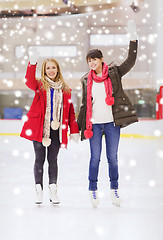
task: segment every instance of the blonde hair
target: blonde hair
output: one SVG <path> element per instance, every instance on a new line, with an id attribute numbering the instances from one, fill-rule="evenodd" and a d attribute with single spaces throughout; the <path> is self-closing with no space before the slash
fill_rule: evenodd
<path id="1" fill-rule="evenodd" d="M 57 74 L 55 78 L 55 82 L 59 81 L 59 79 L 62 83 L 62 88 L 64 92 L 68 92 L 69 93 L 71 92 L 69 87 L 65 82 L 62 75 L 60 67 L 58 63 L 55 59 L 51 58 L 49 59 L 45 59 L 42 65 L 41 72 L 41 77 L 40 81 L 42 84 L 42 88 L 43 90 L 47 90 L 49 87 L 49 85 L 45 78 L 46 74 L 46 63 L 51 61 L 52 62 L 57 66 Z"/>

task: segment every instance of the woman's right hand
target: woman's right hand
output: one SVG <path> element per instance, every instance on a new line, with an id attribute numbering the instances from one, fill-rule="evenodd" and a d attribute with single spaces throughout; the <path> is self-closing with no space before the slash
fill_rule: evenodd
<path id="1" fill-rule="evenodd" d="M 137 40 L 138 38 L 137 28 L 135 23 L 134 20 L 129 20 L 127 26 L 127 30 L 131 41 Z"/>
<path id="2" fill-rule="evenodd" d="M 35 65 L 37 62 L 39 55 L 39 53 L 36 47 L 30 47 L 28 51 L 30 64 L 33 65 Z"/>

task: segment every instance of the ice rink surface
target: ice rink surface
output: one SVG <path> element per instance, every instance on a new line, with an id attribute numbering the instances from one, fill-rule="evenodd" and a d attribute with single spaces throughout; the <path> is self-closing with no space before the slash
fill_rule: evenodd
<path id="1" fill-rule="evenodd" d="M 103 138 L 103 148 L 100 167 L 99 178 L 99 187 L 100 203 L 97 209 L 93 208 L 90 202 L 88 192 L 88 181 L 89 145 L 88 141 L 77 143 L 69 142 L 67 150 L 60 149 L 58 163 L 59 167 L 58 188 L 58 193 L 61 203 L 59 206 L 52 206 L 48 198 L 47 161 L 44 168 L 44 200 L 42 206 L 39 207 L 34 204 L 34 184 L 33 171 L 34 155 L 32 143 L 17 136 L 0 136 L 1 147 L 0 156 L 0 231 L 0 239 L 3 240 L 70 240 L 162 240 L 163 238 L 163 140 L 131 138 L 120 138 L 119 154 L 120 193 L 122 200 L 121 208 L 112 205 L 110 197 L 109 182 L 107 173 L 108 169 L 105 153 L 105 142 Z"/>

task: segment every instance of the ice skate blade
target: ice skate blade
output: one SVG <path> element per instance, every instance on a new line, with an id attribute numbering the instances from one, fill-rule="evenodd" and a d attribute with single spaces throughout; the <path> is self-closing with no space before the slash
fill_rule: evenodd
<path id="1" fill-rule="evenodd" d="M 60 201 L 54 202 L 50 199 L 50 202 L 54 205 L 59 205 L 60 203 Z"/>
<path id="2" fill-rule="evenodd" d="M 112 203 L 114 206 L 119 207 L 120 207 L 120 203 Z"/>
<path id="3" fill-rule="evenodd" d="M 59 206 L 60 202 L 52 202 L 52 205 L 57 206 Z"/>
<path id="4" fill-rule="evenodd" d="M 97 208 L 97 204 L 96 207 L 94 204 L 93 207 L 94 208 L 96 209 Z"/>
<path id="5" fill-rule="evenodd" d="M 36 206 L 39 206 L 37 207 L 41 206 L 42 202 L 35 202 Z"/>
<path id="6" fill-rule="evenodd" d="M 99 201 L 95 203 L 92 203 L 91 201 L 93 208 L 97 208 L 98 204 L 99 206 Z"/>

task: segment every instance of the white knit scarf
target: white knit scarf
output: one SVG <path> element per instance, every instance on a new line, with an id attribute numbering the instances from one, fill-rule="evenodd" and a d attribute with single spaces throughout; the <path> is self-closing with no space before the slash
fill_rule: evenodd
<path id="1" fill-rule="evenodd" d="M 49 146 L 51 143 L 50 134 L 50 124 L 51 125 L 51 127 L 53 130 L 57 130 L 59 128 L 60 124 L 60 116 L 62 101 L 62 83 L 60 80 L 56 82 L 53 81 L 46 76 L 45 77 L 45 78 L 49 86 L 46 92 L 47 99 L 46 104 L 46 111 L 44 120 L 43 133 L 43 137 L 42 144 L 45 146 Z M 52 88 L 54 89 L 53 100 L 53 119 L 51 123 L 51 124 L 50 123 L 51 119 L 51 95 L 50 88 Z"/>

